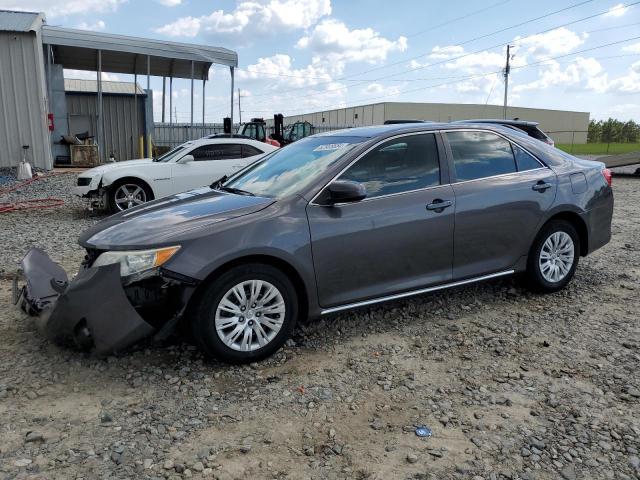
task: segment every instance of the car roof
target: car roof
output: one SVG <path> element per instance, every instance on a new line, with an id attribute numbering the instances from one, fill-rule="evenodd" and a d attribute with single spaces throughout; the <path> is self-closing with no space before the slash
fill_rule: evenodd
<path id="1" fill-rule="evenodd" d="M 396 124 L 392 124 L 350 128 L 320 133 L 313 135 L 313 137 L 352 137 L 369 138 L 389 136 L 399 133 L 408 133 L 426 131 L 442 130 L 463 129 L 475 128 L 492 130 L 503 133 L 513 133 L 512 129 L 504 125 L 491 123 L 479 124 L 446 123 L 424 122 L 426 123 Z"/>
<path id="2" fill-rule="evenodd" d="M 413 123 L 410 124 L 404 123 L 402 124 L 393 124 L 358 127 L 344 129 L 325 132 L 314 135 L 315 137 L 322 136 L 334 136 L 371 138 L 390 133 L 405 131 L 419 131 L 428 128 L 431 130 L 441 128 L 445 128 L 448 124 L 424 123 L 417 124 Z"/>
<path id="3" fill-rule="evenodd" d="M 233 137 L 232 136 L 231 134 L 225 133 L 218 133 L 216 134 L 207 135 L 207 136 L 202 138 L 214 139 L 218 138 L 237 138 L 250 139 L 254 139 L 251 137 L 246 135 L 238 134 L 233 134 Z"/>
<path id="4" fill-rule="evenodd" d="M 501 119 L 468 119 L 466 120 L 459 120 L 450 123 L 466 123 L 487 124 L 485 123 L 507 125 L 520 126 L 537 127 L 540 122 L 519 120 Z"/>
<path id="5" fill-rule="evenodd" d="M 183 145 L 194 146 L 204 145 L 209 144 L 229 144 L 229 143 L 250 145 L 261 149 L 264 151 L 268 151 L 276 148 L 271 145 L 249 138 L 244 138 L 233 136 L 235 137 L 221 137 L 207 138 L 207 137 L 195 140 L 193 140 L 183 143 Z"/>

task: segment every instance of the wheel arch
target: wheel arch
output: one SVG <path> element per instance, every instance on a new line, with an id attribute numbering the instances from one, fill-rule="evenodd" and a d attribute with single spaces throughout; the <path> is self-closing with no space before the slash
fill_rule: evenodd
<path id="1" fill-rule="evenodd" d="M 307 318 L 309 311 L 309 295 L 303 277 L 293 265 L 285 260 L 276 256 L 265 254 L 254 254 L 235 258 L 220 265 L 212 271 L 201 281 L 189 300 L 187 312 L 197 303 L 206 287 L 214 278 L 218 277 L 234 267 L 245 264 L 254 263 L 259 263 L 269 265 L 282 271 L 291 281 L 298 297 L 298 309 L 300 318 Z"/>
<path id="2" fill-rule="evenodd" d="M 538 234 L 549 222 L 556 220 L 563 220 L 568 222 L 575 228 L 579 238 L 580 244 L 580 256 L 587 256 L 589 249 L 589 237 L 587 225 L 583 218 L 576 212 L 566 210 L 568 211 L 561 211 L 554 214 L 545 221 L 538 230 Z"/>
<path id="3" fill-rule="evenodd" d="M 149 182 L 142 178 L 137 176 L 128 175 L 123 177 L 116 178 L 111 180 L 109 184 L 105 184 L 104 176 L 102 181 L 104 187 L 110 190 L 128 181 L 142 184 L 151 194 L 152 198 L 148 199 L 148 201 L 156 199 L 156 193 Z"/>

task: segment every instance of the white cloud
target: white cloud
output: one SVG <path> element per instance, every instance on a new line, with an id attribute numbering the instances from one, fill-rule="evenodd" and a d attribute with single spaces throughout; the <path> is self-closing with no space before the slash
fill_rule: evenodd
<path id="1" fill-rule="evenodd" d="M 309 49 L 319 59 L 324 59 L 330 62 L 348 62 L 359 61 L 371 63 L 378 63 L 385 60 L 390 52 L 397 51 L 403 52 L 407 49 L 407 37 L 401 36 L 394 41 L 383 37 L 377 32 L 370 28 L 350 30 L 344 23 L 334 19 L 327 19 L 316 25 L 310 33 L 298 40 L 296 47 L 302 49 Z"/>
<path id="2" fill-rule="evenodd" d="M 629 72 L 627 74 L 612 80 L 607 86 L 607 90 L 614 93 L 623 94 L 635 94 L 640 93 L 640 60 L 631 65 Z"/>
<path id="3" fill-rule="evenodd" d="M 313 86 L 319 83 L 332 82 L 332 78 L 326 67 L 318 63 L 312 63 L 303 68 L 296 69 L 292 67 L 293 60 L 289 55 L 283 54 L 277 54 L 270 57 L 259 58 L 257 62 L 239 70 L 238 75 L 238 80 L 254 80 L 264 82 L 267 78 L 272 84 L 273 89 L 275 84 L 283 84 L 287 86 L 294 87 Z"/>
<path id="4" fill-rule="evenodd" d="M 605 16 L 612 17 L 620 17 L 624 15 L 627 11 L 629 9 L 622 3 L 620 3 L 615 5 L 609 9 Z"/>
<path id="5" fill-rule="evenodd" d="M 361 90 L 363 94 L 369 95 L 390 97 L 392 96 L 399 95 L 402 91 L 402 85 L 398 85 L 386 87 L 379 83 L 371 83 Z"/>
<path id="6" fill-rule="evenodd" d="M 82 22 L 75 26 L 75 28 L 83 30 L 94 31 L 101 31 L 105 29 L 106 25 L 104 21 L 100 20 L 99 20 L 92 24 L 88 24 L 87 22 Z"/>
<path id="7" fill-rule="evenodd" d="M 198 35 L 200 30 L 201 20 L 193 17 L 182 17 L 175 21 L 160 28 L 156 29 L 157 32 L 165 35 L 177 37 L 194 37 Z"/>
<path id="8" fill-rule="evenodd" d="M 640 54 L 640 42 L 633 44 L 623 47 L 623 51 L 632 53 L 636 53 Z"/>
<path id="9" fill-rule="evenodd" d="M 117 10 L 120 5 L 124 4 L 128 0 L 0 0 L 0 8 L 13 10 L 40 11 L 45 12 L 48 17 L 53 17 L 65 15 L 70 15 L 92 13 L 90 14 L 113 12 Z"/>
<path id="10" fill-rule="evenodd" d="M 450 62 L 448 62 L 444 65 L 446 69 L 461 70 L 467 73 L 486 72 L 500 68 L 505 65 L 505 55 L 501 53 L 485 51 L 481 52 L 473 53 Z"/>
<path id="11" fill-rule="evenodd" d="M 182 0 L 157 0 L 159 3 L 165 6 L 170 7 L 174 7 L 182 4 Z"/>
<path id="12" fill-rule="evenodd" d="M 569 53 L 584 43 L 588 36 L 586 33 L 580 35 L 564 27 L 562 27 L 548 32 L 534 35 L 523 38 L 517 36 L 514 41 L 516 48 L 516 53 L 521 54 L 525 53 L 538 57 L 555 56 Z"/>
<path id="13" fill-rule="evenodd" d="M 551 61 L 547 62 L 541 67 L 539 77 L 535 81 L 524 84 L 514 85 L 513 92 L 523 92 L 529 90 L 540 90 L 555 86 L 577 86 L 588 89 L 602 91 L 604 87 L 601 78 L 597 77 L 603 70 L 601 65 L 595 58 L 589 58 L 577 57 L 573 62 L 563 69 L 557 61 Z"/>
<path id="14" fill-rule="evenodd" d="M 241 1 L 233 11 L 215 10 L 209 15 L 194 17 L 182 17 L 173 22 L 155 29 L 159 33 L 171 36 L 194 37 L 202 33 L 215 34 L 250 34 L 259 33 L 263 34 L 309 28 L 313 25 L 322 17 L 331 13 L 331 0 L 271 0 L 265 4 L 252 1 Z"/>
<path id="15" fill-rule="evenodd" d="M 464 49 L 462 46 L 454 45 L 442 46 L 444 47 L 436 46 L 434 47 L 428 57 L 432 59 L 446 59 L 458 56 L 464 53 Z"/>
<path id="16" fill-rule="evenodd" d="M 243 111 L 254 112 L 257 116 L 262 109 L 272 112 L 302 109 L 317 109 L 329 104 L 344 104 L 347 91 L 343 84 L 334 80 L 329 67 L 324 63 L 314 61 L 303 67 L 295 68 L 293 59 L 289 55 L 283 54 L 277 54 L 270 57 L 261 58 L 254 64 L 238 70 L 237 79 L 244 89 L 251 91 L 258 89 L 261 93 L 245 97 L 243 92 Z M 287 90 L 292 90 L 291 95 L 286 94 Z"/>

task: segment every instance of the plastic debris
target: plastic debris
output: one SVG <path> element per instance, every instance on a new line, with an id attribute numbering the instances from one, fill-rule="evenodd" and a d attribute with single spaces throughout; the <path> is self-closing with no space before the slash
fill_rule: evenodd
<path id="1" fill-rule="evenodd" d="M 422 425 L 418 426 L 416 426 L 415 430 L 415 434 L 419 437 L 431 437 L 432 435 L 432 431 L 429 427 Z"/>

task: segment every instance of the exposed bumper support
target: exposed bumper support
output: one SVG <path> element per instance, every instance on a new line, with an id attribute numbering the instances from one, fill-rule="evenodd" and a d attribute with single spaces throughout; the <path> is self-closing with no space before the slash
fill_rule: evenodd
<path id="1" fill-rule="evenodd" d="M 18 288 L 18 277 L 14 282 L 14 303 L 21 302 L 21 308 L 30 315 L 37 316 L 36 325 L 50 340 L 62 345 L 74 345 L 84 350 L 91 350 L 97 354 L 101 355 L 120 350 L 152 334 L 156 329 L 144 320 L 133 307 L 128 299 L 122 286 L 118 264 L 83 269 L 70 283 L 64 270 L 50 259 L 42 250 L 35 248 L 29 251 L 22 261 L 22 274 L 27 284 Z"/>

